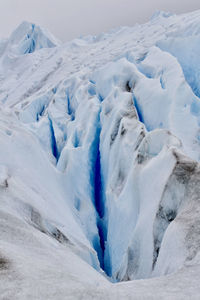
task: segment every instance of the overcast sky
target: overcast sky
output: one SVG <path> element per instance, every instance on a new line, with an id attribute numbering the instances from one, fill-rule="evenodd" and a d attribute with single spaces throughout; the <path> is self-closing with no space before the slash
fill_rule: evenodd
<path id="1" fill-rule="evenodd" d="M 81 35 L 93 34 L 97 34 L 112 28 L 124 25 L 132 26 L 136 23 L 143 23 L 147 21 L 156 10 L 163 10 L 178 13 L 187 12 L 200 9 L 200 0 L 0 0 L 0 37 L 8 37 L 11 32 L 24 20 L 32 22 L 47 28 L 58 38 L 61 40 L 66 41 Z"/>

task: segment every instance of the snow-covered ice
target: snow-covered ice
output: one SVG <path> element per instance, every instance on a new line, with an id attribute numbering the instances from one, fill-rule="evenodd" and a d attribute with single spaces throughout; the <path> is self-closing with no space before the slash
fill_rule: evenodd
<path id="1" fill-rule="evenodd" d="M 90 36 L 74 40 L 63 45 L 46 30 L 28 22 L 23 22 L 8 39 L 0 41 L 0 218 L 0 299 L 173 299 L 198 299 L 200 291 L 199 283 L 200 269 L 200 203 L 200 85 L 199 66 L 200 10 L 193 13 L 178 16 L 163 12 L 156 12 L 148 23 L 130 28 L 122 27 L 94 37 Z"/>

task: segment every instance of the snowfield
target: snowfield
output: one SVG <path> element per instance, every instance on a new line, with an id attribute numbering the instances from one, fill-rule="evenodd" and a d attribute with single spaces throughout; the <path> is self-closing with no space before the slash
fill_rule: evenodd
<path id="1" fill-rule="evenodd" d="M 124 27 L 96 36 L 88 36 L 63 44 L 58 41 L 46 30 L 24 21 L 7 40 L 0 40 L 0 229 L 0 299 L 153 299 L 200 299 L 200 117 L 200 10 L 193 13 L 178 16 L 163 12 L 156 13 L 148 23 L 130 28 Z"/>

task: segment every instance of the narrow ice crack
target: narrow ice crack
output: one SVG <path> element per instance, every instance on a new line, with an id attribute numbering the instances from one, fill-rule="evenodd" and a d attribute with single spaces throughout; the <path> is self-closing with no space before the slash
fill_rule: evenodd
<path id="1" fill-rule="evenodd" d="M 141 108 L 138 100 L 134 94 L 133 92 L 133 104 L 136 110 L 138 117 L 139 121 L 144 124 L 145 127 L 147 131 L 151 131 L 151 130 L 145 121 L 142 110 L 142 108 Z"/>
<path id="2" fill-rule="evenodd" d="M 92 148 L 92 162 L 93 160 L 92 168 L 92 172 L 91 177 L 92 181 L 91 183 L 93 187 L 93 192 L 94 204 L 97 216 L 97 223 L 96 221 L 99 237 L 99 246 L 95 243 L 94 247 L 97 253 L 100 265 L 100 267 L 105 271 L 104 257 L 105 245 L 105 241 L 106 235 L 104 223 L 104 207 L 103 198 L 102 191 L 103 193 L 102 184 L 102 178 L 101 163 L 100 142 L 101 127 L 100 124 L 100 112 L 99 112 L 97 124 L 95 137 L 93 141 Z"/>
<path id="3" fill-rule="evenodd" d="M 72 122 L 75 118 L 75 114 L 74 109 L 73 111 L 70 101 L 70 97 L 69 92 L 70 91 L 66 90 L 67 104 L 68 113 L 71 117 Z"/>
<path id="4" fill-rule="evenodd" d="M 51 136 L 51 141 L 52 153 L 55 158 L 56 158 L 56 161 L 58 161 L 59 157 L 58 152 L 56 140 L 53 126 L 53 123 L 49 115 L 48 116 L 49 121 Z"/>

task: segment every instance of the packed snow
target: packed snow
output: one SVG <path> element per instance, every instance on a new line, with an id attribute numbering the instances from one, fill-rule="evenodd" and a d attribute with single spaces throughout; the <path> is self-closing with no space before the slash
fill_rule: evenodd
<path id="1" fill-rule="evenodd" d="M 63 44 L 58 41 L 46 30 L 28 22 L 23 22 L 8 39 L 0 41 L 0 193 L 1 197 L 0 206 L 0 299 L 192 299 L 198 299 L 199 294 L 200 258 L 200 101 L 199 51 L 200 31 L 200 10 L 193 13 L 178 16 L 164 12 L 156 12 L 148 23 L 130 28 L 124 27 L 96 36 L 85 37 Z"/>

